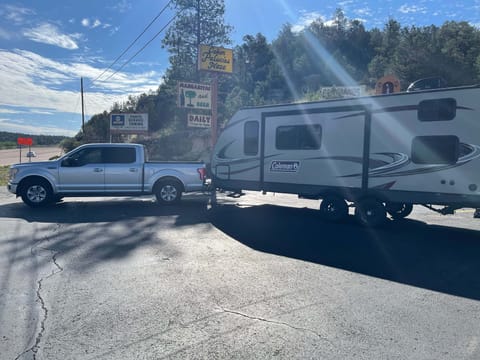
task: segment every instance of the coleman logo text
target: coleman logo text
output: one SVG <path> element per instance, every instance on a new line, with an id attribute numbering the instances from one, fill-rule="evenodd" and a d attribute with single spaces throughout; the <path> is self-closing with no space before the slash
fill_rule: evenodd
<path id="1" fill-rule="evenodd" d="M 270 167 L 270 171 L 273 172 L 288 172 L 292 173 L 293 172 L 298 172 L 298 171 L 300 167 L 300 161 L 285 161 L 279 160 L 277 161 L 272 161 Z"/>

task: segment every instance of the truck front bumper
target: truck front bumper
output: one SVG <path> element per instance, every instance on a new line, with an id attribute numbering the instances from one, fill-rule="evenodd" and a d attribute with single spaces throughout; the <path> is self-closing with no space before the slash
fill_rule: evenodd
<path id="1" fill-rule="evenodd" d="M 16 194 L 17 190 L 18 184 L 10 183 L 8 183 L 7 188 L 8 191 L 13 194 Z"/>

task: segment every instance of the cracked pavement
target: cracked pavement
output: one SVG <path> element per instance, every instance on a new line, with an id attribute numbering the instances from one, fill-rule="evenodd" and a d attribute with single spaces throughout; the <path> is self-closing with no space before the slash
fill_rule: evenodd
<path id="1" fill-rule="evenodd" d="M 351 221 L 335 225 L 320 222 L 315 213 L 318 203 L 279 195 L 251 195 L 238 199 L 224 199 L 221 195 L 219 208 L 208 209 L 203 199 L 186 199 L 180 207 L 160 208 L 149 199 L 67 199 L 63 204 L 38 211 L 28 208 L 4 192 L 0 193 L 0 359 L 250 359 L 474 359 L 480 357 L 480 262 L 480 221 L 474 222 L 468 212 L 455 219 L 419 211 L 414 216 L 414 220 L 373 232 L 359 227 Z"/>

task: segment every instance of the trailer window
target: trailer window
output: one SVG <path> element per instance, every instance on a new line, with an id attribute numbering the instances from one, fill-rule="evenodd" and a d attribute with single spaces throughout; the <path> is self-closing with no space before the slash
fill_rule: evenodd
<path id="1" fill-rule="evenodd" d="M 412 162 L 418 164 L 455 164 L 458 160 L 460 152 L 460 144 L 458 136 L 420 136 L 414 138 L 412 142 Z"/>
<path id="2" fill-rule="evenodd" d="M 259 123 L 256 121 L 249 121 L 245 123 L 244 130 L 244 151 L 245 155 L 258 155 L 259 139 Z"/>
<path id="3" fill-rule="evenodd" d="M 280 150 L 316 150 L 320 148 L 322 131 L 320 125 L 293 125 L 291 126 L 281 126 L 276 129 L 276 148 Z"/>
<path id="4" fill-rule="evenodd" d="M 446 98 L 442 99 L 425 100 L 420 102 L 418 109 L 418 119 L 421 121 L 446 121 L 454 119 L 456 116 L 456 112 L 457 104 L 455 99 L 451 98 Z"/>

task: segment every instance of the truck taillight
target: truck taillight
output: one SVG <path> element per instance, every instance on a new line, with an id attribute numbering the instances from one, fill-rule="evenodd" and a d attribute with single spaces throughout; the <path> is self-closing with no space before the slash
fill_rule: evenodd
<path id="1" fill-rule="evenodd" d="M 204 181 L 206 178 L 206 169 L 204 168 L 198 168 L 197 171 L 199 174 L 201 180 Z"/>

